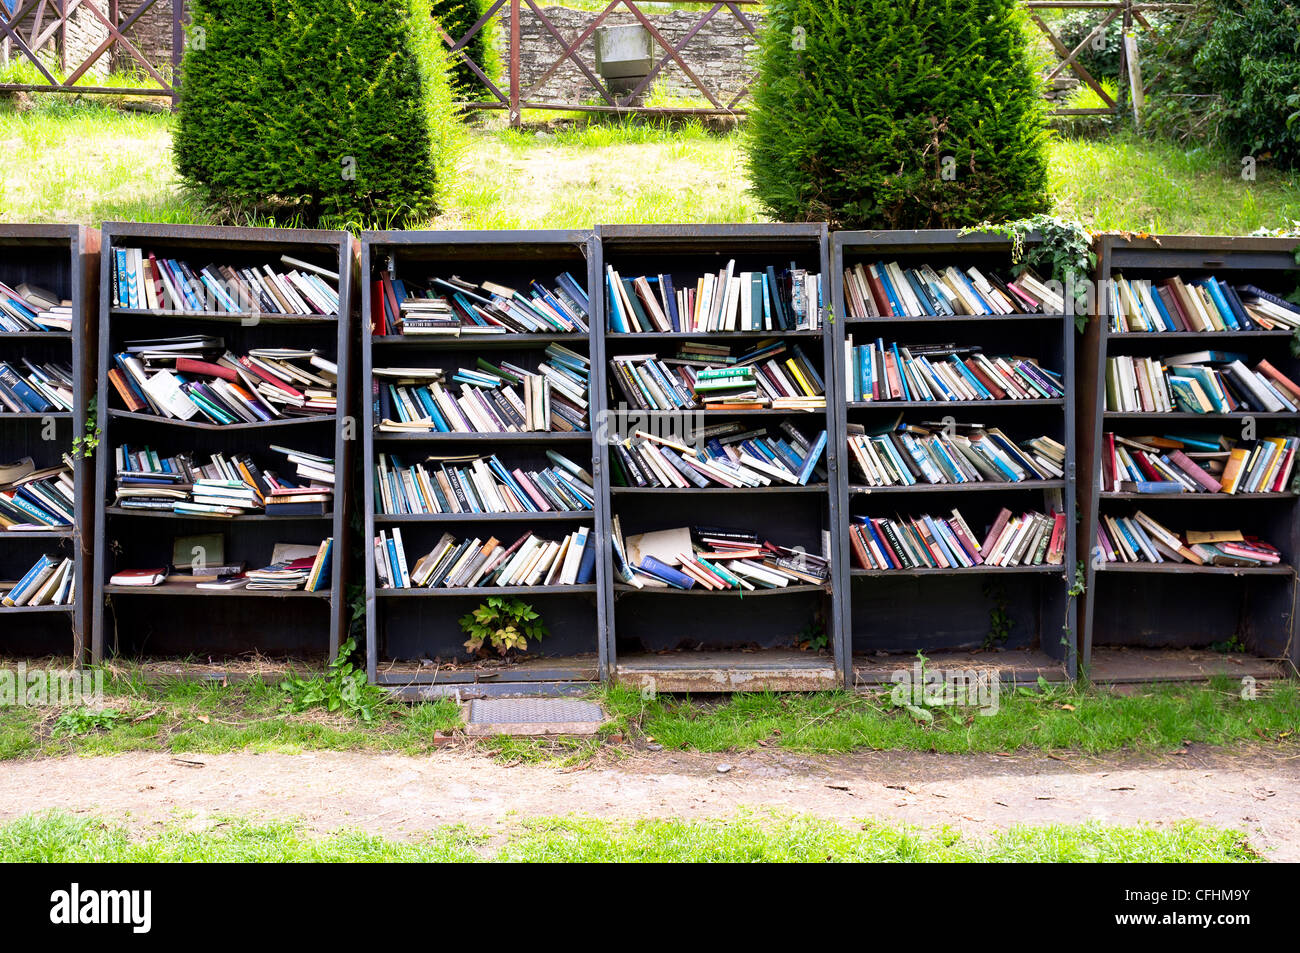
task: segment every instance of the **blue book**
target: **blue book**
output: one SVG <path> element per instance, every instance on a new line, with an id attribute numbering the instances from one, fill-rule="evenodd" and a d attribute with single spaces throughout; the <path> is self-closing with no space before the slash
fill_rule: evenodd
<path id="1" fill-rule="evenodd" d="M 584 546 L 576 578 L 576 584 L 588 584 L 594 581 L 595 567 L 595 554 L 596 548 L 593 542 L 591 530 L 587 530 L 584 540 Z"/>
<path id="2" fill-rule="evenodd" d="M 907 380 L 907 375 L 904 371 L 904 365 L 896 342 L 891 345 L 897 368 L 902 391 L 902 400 L 913 400 Z"/>
<path id="3" fill-rule="evenodd" d="M 49 555 L 43 555 L 4 597 L 6 604 L 16 604 L 35 584 L 42 574 L 57 564 L 56 558 Z"/>
<path id="4" fill-rule="evenodd" d="M 397 555 L 396 544 L 390 536 L 387 540 L 387 546 L 391 570 L 393 587 L 396 588 L 405 588 L 405 583 L 404 576 L 401 570 Z"/>
<path id="5" fill-rule="evenodd" d="M 127 281 L 127 260 L 126 251 L 121 248 L 116 248 L 115 253 L 118 307 L 126 309 L 130 307 L 129 295 Z"/>
<path id="6" fill-rule="evenodd" d="M 1205 289 L 1209 295 L 1226 327 L 1231 330 L 1241 330 L 1235 314 L 1223 294 L 1217 282 L 1211 277 L 1194 283 Z"/>
<path id="7" fill-rule="evenodd" d="M 876 265 L 877 275 L 886 294 L 895 317 L 909 317 L 907 310 L 902 304 L 900 299 L 895 291 L 883 261 Z"/>
<path id="8" fill-rule="evenodd" d="M 637 571 L 666 583 L 674 588 L 685 589 L 690 589 L 694 587 L 696 581 L 693 577 L 682 572 L 652 556 L 644 556 Z"/>
<path id="9" fill-rule="evenodd" d="M 804 460 L 798 476 L 799 484 L 806 485 L 817 463 L 825 449 L 827 441 L 827 432 L 823 429 L 813 443 L 807 456 Z"/>
<path id="10" fill-rule="evenodd" d="M 585 287 L 581 284 L 567 271 L 556 277 L 557 284 L 567 292 L 586 312 L 590 315 L 590 304 Z"/>

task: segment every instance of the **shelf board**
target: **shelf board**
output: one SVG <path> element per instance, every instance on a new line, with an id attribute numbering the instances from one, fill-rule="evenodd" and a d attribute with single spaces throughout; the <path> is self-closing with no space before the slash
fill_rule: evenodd
<path id="1" fill-rule="evenodd" d="M 750 495 L 804 493 L 824 494 L 827 490 L 826 484 L 792 485 L 782 483 L 769 486 L 732 489 L 725 487 L 641 487 L 610 486 L 611 495 L 632 496 L 636 495 L 687 494 L 707 496 L 716 495 Z"/>
<path id="2" fill-rule="evenodd" d="M 971 323 L 978 322 L 1033 321 L 1061 323 L 1067 316 L 1062 313 L 1016 313 L 1014 314 L 935 316 L 929 315 L 898 317 L 894 316 L 878 317 L 848 316 L 845 320 L 846 325 L 859 324 L 913 323 L 924 324 Z"/>
<path id="3" fill-rule="evenodd" d="M 1028 574 L 1033 573 L 1062 575 L 1065 571 L 1064 566 L 1043 564 L 1034 566 L 993 567 L 982 565 L 965 568 L 946 568 L 867 570 L 855 567 L 850 570 L 851 577 L 931 576 L 936 575 L 969 575 Z"/>
<path id="4" fill-rule="evenodd" d="M 439 350 L 483 348 L 509 348 L 570 342 L 585 345 L 589 343 L 589 335 L 583 332 L 533 332 L 527 333 L 482 334 L 463 336 L 441 335 L 405 335 L 371 336 L 371 345 L 389 347 L 420 347 Z"/>
<path id="5" fill-rule="evenodd" d="M 56 539 L 60 540 L 73 537 L 75 531 L 73 527 L 68 526 L 46 531 L 38 530 L 20 530 L 0 531 L 0 540 L 6 539 Z"/>
<path id="6" fill-rule="evenodd" d="M 1189 492 L 1173 493 L 1101 492 L 1098 497 L 1103 500 L 1216 500 L 1221 501 L 1244 500 L 1294 500 L 1298 495 L 1289 491 L 1272 493 L 1238 493 L 1234 494 Z"/>
<path id="7" fill-rule="evenodd" d="M 161 417 L 156 415 L 120 410 L 110 410 L 109 415 L 112 419 L 145 421 L 179 428 L 212 431 L 233 431 L 256 430 L 328 423 L 332 425 L 336 423 L 336 414 L 330 414 L 284 418 L 271 421 L 251 423 L 245 422 L 224 425 Z"/>
<path id="8" fill-rule="evenodd" d="M 544 432 L 470 433 L 454 432 L 448 433 L 429 431 L 430 432 L 410 433 L 373 432 L 373 439 L 377 441 L 414 442 L 441 442 L 456 441 L 534 443 L 543 442 L 578 442 L 589 443 L 592 438 L 591 432 Z"/>
<path id="9" fill-rule="evenodd" d="M 1291 338 L 1294 332 L 1287 330 L 1253 330 L 1251 331 L 1198 331 L 1156 332 L 1152 331 L 1132 332 L 1106 332 L 1107 340 L 1114 341 L 1127 339 L 1138 340 L 1189 340 L 1203 338 L 1219 339 L 1226 338 Z"/>
<path id="10" fill-rule="evenodd" d="M 38 421 L 49 419 L 62 420 L 69 420 L 73 419 L 73 413 L 68 411 L 54 411 L 45 413 L 39 412 L 30 412 L 14 413 L 0 410 L 0 421 L 9 420 Z"/>
<path id="11" fill-rule="evenodd" d="M 111 595 L 135 595 L 197 597 L 282 598 L 297 598 L 329 601 L 333 595 L 331 590 L 308 592 L 304 590 L 251 590 L 244 588 L 229 590 L 216 590 L 198 589 L 196 584 L 180 583 L 165 583 L 155 586 L 132 586 L 116 585 L 109 583 L 102 588 L 105 593 Z"/>
<path id="12" fill-rule="evenodd" d="M 151 317 L 231 324 L 253 327 L 263 324 L 287 325 L 298 324 L 306 325 L 337 324 L 338 314 L 320 315 L 293 315 L 266 313 L 241 313 L 180 311 L 165 309 L 132 309 L 110 308 L 110 317 Z"/>
<path id="13" fill-rule="evenodd" d="M 167 519 L 203 520 L 223 523 L 234 522 L 246 522 L 271 520 L 278 521 L 333 521 L 333 513 L 302 516 L 268 515 L 260 512 L 235 516 L 223 516 L 212 514 L 193 514 L 119 507 L 105 507 L 106 515 L 115 516 Z"/>
<path id="14" fill-rule="evenodd" d="M 1251 567 L 1211 566 L 1198 566 L 1191 563 L 1106 563 L 1096 569 L 1097 573 L 1136 573 L 1167 574 L 1174 573 L 1204 575 L 1253 575 L 1294 576 L 1294 571 L 1291 566 L 1285 564 Z"/>
<path id="15" fill-rule="evenodd" d="M 375 597 L 384 599 L 397 598 L 446 597 L 463 596 L 474 597 L 496 595 L 554 595 L 593 594 L 598 590 L 594 584 L 577 584 L 564 586 L 499 586 L 451 588 L 429 588 L 423 587 L 396 589 L 376 588 Z"/>
<path id="16" fill-rule="evenodd" d="M 48 340 L 53 341 L 58 340 L 71 342 L 71 332 L 53 331 L 28 331 L 10 332 L 0 331 L 0 343 L 10 340 Z"/>
<path id="17" fill-rule="evenodd" d="M 0 617 L 9 614 L 52 613 L 70 613 L 74 611 L 75 605 L 45 605 L 37 606 L 26 605 L 22 606 L 0 606 Z"/>
<path id="18" fill-rule="evenodd" d="M 850 494 L 859 495 L 872 495 L 884 493 L 935 493 L 958 492 L 1003 491 L 1027 491 L 1065 488 L 1065 481 L 1060 479 L 1050 480 L 1028 480 L 1011 483 L 984 481 L 959 484 L 918 484 L 910 486 L 899 485 L 875 487 L 854 484 L 849 487 Z"/>
<path id="19" fill-rule="evenodd" d="M 374 514 L 375 523 L 421 523 L 498 522 L 567 521 L 586 521 L 594 518 L 594 512 L 590 510 L 573 511 L 523 512 L 446 513 L 428 514 Z"/>
<path id="20" fill-rule="evenodd" d="M 814 416 L 826 414 L 826 407 L 807 409 L 774 408 L 766 407 L 755 409 L 736 409 L 732 410 L 709 408 L 687 408 L 668 410 L 650 410 L 627 408 L 626 413 L 630 415 L 644 415 L 653 417 L 676 416 L 703 414 L 706 418 L 739 417 L 762 417 L 792 415 Z"/>
<path id="21" fill-rule="evenodd" d="M 1161 412 L 1131 412 L 1105 411 L 1103 417 L 1109 420 L 1146 420 L 1205 421 L 1241 420 L 1248 418 L 1289 421 L 1300 420 L 1300 412 L 1261 412 L 1239 411 L 1225 413 Z"/>
<path id="22" fill-rule="evenodd" d="M 923 408 L 958 408 L 962 409 L 981 408 L 1003 409 L 1025 407 L 1063 407 L 1065 402 L 1063 398 L 1048 399 L 998 400 L 956 401 L 915 401 L 909 400 L 851 401 L 845 402 L 848 410 L 880 409 L 885 410 Z"/>
<path id="23" fill-rule="evenodd" d="M 698 585 L 690 589 L 680 589 L 673 587 L 649 587 L 639 588 L 629 584 L 619 583 L 614 586 L 615 594 L 638 593 L 689 596 L 708 596 L 746 598 L 750 597 L 809 593 L 830 594 L 829 585 L 823 586 L 808 584 L 792 584 L 784 587 L 768 588 L 758 588 L 751 590 L 732 588 L 720 590 L 704 588 Z"/>
<path id="24" fill-rule="evenodd" d="M 605 336 L 606 341 L 711 341 L 735 339 L 739 340 L 773 338 L 820 339 L 826 332 L 807 330 L 737 330 L 735 331 L 653 332 L 620 332 L 608 331 Z"/>

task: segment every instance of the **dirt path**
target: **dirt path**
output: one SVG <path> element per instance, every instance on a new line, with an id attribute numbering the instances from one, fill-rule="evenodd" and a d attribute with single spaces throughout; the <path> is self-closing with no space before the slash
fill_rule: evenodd
<path id="1" fill-rule="evenodd" d="M 523 817 L 576 812 L 609 819 L 669 816 L 696 818 L 726 816 L 742 806 L 806 812 L 842 821 L 871 817 L 927 826 L 946 824 L 974 833 L 1018 823 L 1164 822 L 1187 818 L 1247 831 L 1253 844 L 1275 860 L 1300 861 L 1300 752 L 1254 751 L 1231 752 L 1193 748 L 1175 757 L 1055 760 L 1040 755 L 948 756 L 900 752 L 824 757 L 765 751 L 725 756 L 659 751 L 567 771 L 547 766 L 506 767 L 481 754 L 447 749 L 429 758 L 345 752 L 198 755 L 134 754 L 11 762 L 0 769 L 0 821 L 50 806 L 117 820 L 142 833 L 167 821 L 234 814 L 259 819 L 299 818 L 312 831 L 359 827 L 399 838 L 452 822 L 487 828 Z"/>

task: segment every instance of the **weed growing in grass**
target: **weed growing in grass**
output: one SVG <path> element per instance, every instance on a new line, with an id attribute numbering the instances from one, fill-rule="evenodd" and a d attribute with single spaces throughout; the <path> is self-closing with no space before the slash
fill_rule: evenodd
<path id="1" fill-rule="evenodd" d="M 340 647 L 337 657 L 329 664 L 327 674 L 306 678 L 292 674 L 281 682 L 281 688 L 288 696 L 286 707 L 288 711 L 299 712 L 318 707 L 359 718 L 368 724 L 374 721 L 378 710 L 388 702 L 388 696 L 379 688 L 368 685 L 365 669 L 354 665 L 351 659 L 357 649 L 356 638 L 350 638 Z"/>
<path id="2" fill-rule="evenodd" d="M 123 713 L 115 709 L 91 710 L 84 707 L 63 712 L 55 720 L 51 734 L 55 737 L 66 735 L 84 735 L 92 732 L 105 731 L 117 725 L 124 717 Z"/>

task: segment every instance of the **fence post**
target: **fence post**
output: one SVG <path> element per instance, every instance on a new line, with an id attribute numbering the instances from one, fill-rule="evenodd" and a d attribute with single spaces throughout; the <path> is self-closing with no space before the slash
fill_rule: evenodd
<path id="1" fill-rule="evenodd" d="M 172 0 L 173 15 L 172 30 L 171 59 L 173 68 L 171 80 L 172 92 L 172 104 L 174 109 L 179 102 L 180 74 L 185 42 L 183 21 L 184 11 L 184 0 Z"/>
<path id="2" fill-rule="evenodd" d="M 511 0 L 509 81 L 510 81 L 510 124 L 512 128 L 518 128 L 522 125 L 520 106 L 520 17 L 521 7 L 520 0 Z"/>

